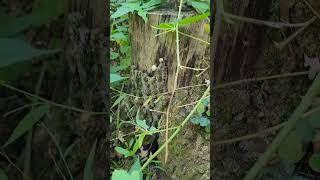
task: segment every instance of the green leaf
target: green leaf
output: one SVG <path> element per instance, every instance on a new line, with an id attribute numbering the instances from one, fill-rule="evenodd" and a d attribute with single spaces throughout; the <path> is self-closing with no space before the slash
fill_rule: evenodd
<path id="1" fill-rule="evenodd" d="M 152 126 L 151 128 L 150 126 L 149 132 L 152 134 L 156 133 L 158 129 Z"/>
<path id="2" fill-rule="evenodd" d="M 96 139 L 90 151 L 88 158 L 87 158 L 84 170 L 83 180 L 92 180 L 94 179 L 93 175 L 93 171 L 92 171 L 94 160 L 96 148 L 97 142 L 97 141 Z"/>
<path id="3" fill-rule="evenodd" d="M 121 77 L 120 75 L 113 73 L 111 73 L 110 76 L 110 83 L 112 83 L 126 79 L 128 78 L 125 77 Z"/>
<path id="4" fill-rule="evenodd" d="M 127 171 L 123 170 L 116 170 L 114 171 L 113 171 L 112 175 L 111 180 L 140 180 L 140 175 L 138 174 L 141 174 L 137 171 L 133 171 L 130 175 Z"/>
<path id="5" fill-rule="evenodd" d="M 302 120 L 300 121 L 299 121 L 296 127 L 296 130 L 295 130 L 300 137 L 301 137 L 304 142 L 309 142 L 313 139 L 315 135 L 315 131 L 313 127 L 310 125 L 309 121 Z"/>
<path id="6" fill-rule="evenodd" d="M 198 125 L 200 122 L 199 121 L 200 117 L 194 117 L 196 118 L 192 118 L 191 121 L 194 125 Z"/>
<path id="7" fill-rule="evenodd" d="M 197 109 L 198 114 L 201 114 L 205 112 L 205 105 L 201 103 L 201 105 L 200 103 Z"/>
<path id="8" fill-rule="evenodd" d="M 130 151 L 130 156 L 133 156 L 142 145 L 143 143 L 144 138 L 146 134 L 144 133 L 143 133 L 139 135 L 138 139 L 136 139 L 136 141 L 131 152 Z"/>
<path id="9" fill-rule="evenodd" d="M 0 12 L 0 22 L 1 26 L 0 31 L 0 37 L 2 38 L 11 36 L 23 31 L 24 30 L 31 26 L 33 21 L 33 16 L 31 15 L 27 15 L 19 17 L 15 17 L 9 16 L 4 13 Z"/>
<path id="10" fill-rule="evenodd" d="M 317 172 L 320 172 L 320 154 L 313 154 L 309 159 L 308 163 L 309 165 L 312 169 L 313 170 Z"/>
<path id="11" fill-rule="evenodd" d="M 306 117 L 306 120 L 309 121 L 310 125 L 315 128 L 320 128 L 320 110 L 318 110 L 312 113 Z"/>
<path id="12" fill-rule="evenodd" d="M 167 30 L 174 29 L 175 28 L 175 24 L 171 23 L 161 23 L 156 27 L 163 30 Z"/>
<path id="13" fill-rule="evenodd" d="M 35 49 L 25 42 L 21 40 L 14 39 L 0 38 L 0 56 L 2 60 L 0 62 L 0 67 L 2 67 L 10 65 L 19 62 L 32 59 L 33 58 L 40 56 L 54 54 L 60 51 L 58 50 L 43 50 Z"/>
<path id="14" fill-rule="evenodd" d="M 210 120 L 205 117 L 201 117 L 199 120 L 199 122 L 200 126 L 205 127 L 210 125 Z"/>
<path id="15" fill-rule="evenodd" d="M 142 7 L 143 9 L 154 8 L 154 6 L 156 6 L 160 4 L 161 2 L 161 0 L 152 0 L 148 2 L 143 4 Z"/>
<path id="16" fill-rule="evenodd" d="M 0 168 L 0 180 L 8 180 L 8 177 L 3 169 Z"/>
<path id="17" fill-rule="evenodd" d="M 35 107 L 22 119 L 14 130 L 7 142 L 5 143 L 4 147 L 12 143 L 23 135 L 29 130 L 33 127 L 33 125 L 37 123 L 49 110 L 49 106 L 46 104 L 44 105 L 42 105 Z"/>
<path id="18" fill-rule="evenodd" d="M 209 5 L 207 3 L 203 2 L 201 2 L 191 1 L 191 6 L 197 10 L 198 12 L 203 13 L 209 10 Z"/>
<path id="19" fill-rule="evenodd" d="M 119 57 L 119 53 L 114 52 L 110 52 L 110 59 L 113 60 L 118 58 Z"/>
<path id="20" fill-rule="evenodd" d="M 36 26 L 49 23 L 51 21 L 56 19 L 64 13 L 64 11 L 66 4 L 65 5 L 66 1 L 64 0 L 54 0 L 56 1 L 50 0 L 35 0 L 33 6 L 32 12 L 33 20 L 33 25 L 37 25 Z"/>
<path id="21" fill-rule="evenodd" d="M 209 11 L 208 13 L 206 13 L 198 15 L 185 18 L 179 21 L 179 26 L 183 26 L 195 23 L 200 21 L 206 18 L 210 15 Z"/>
<path id="22" fill-rule="evenodd" d="M 119 104 L 127 95 L 122 93 L 121 95 L 120 93 L 120 95 L 117 99 L 113 104 L 111 108 L 112 108 Z"/>
<path id="23" fill-rule="evenodd" d="M 284 142 L 282 142 L 280 146 L 278 151 L 280 158 L 291 163 L 295 163 L 297 162 L 303 157 L 304 153 L 302 139 L 295 131 L 292 131 L 287 137 Z"/>
<path id="24" fill-rule="evenodd" d="M 148 20 L 146 14 L 147 16 L 147 11 L 143 10 L 139 10 L 138 13 L 139 16 L 143 18 L 144 22 L 146 23 Z"/>
<path id="25" fill-rule="evenodd" d="M 130 157 L 130 152 L 128 150 L 121 147 L 117 147 L 119 146 L 115 147 L 115 151 L 119 153 L 120 154 L 124 155 L 126 159 L 129 155 Z"/>
<path id="26" fill-rule="evenodd" d="M 122 7 L 118 8 L 116 12 L 111 15 L 111 18 L 115 19 L 116 18 L 120 17 L 130 12 L 133 12 L 133 10 L 127 7 L 121 6 Z"/>
<path id="27" fill-rule="evenodd" d="M 143 176 L 141 169 L 140 160 L 138 157 L 137 159 L 133 165 L 131 167 L 129 171 L 130 175 L 131 174 L 136 171 L 136 172 L 140 172 L 139 175 L 141 180 L 142 180 Z"/>
<path id="28" fill-rule="evenodd" d="M 146 124 L 146 120 L 144 120 L 136 119 L 136 122 L 139 127 L 145 130 L 146 130 L 150 127 Z"/>

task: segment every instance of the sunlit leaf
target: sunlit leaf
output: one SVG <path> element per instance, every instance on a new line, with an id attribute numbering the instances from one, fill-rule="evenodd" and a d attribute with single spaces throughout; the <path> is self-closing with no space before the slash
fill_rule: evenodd
<path id="1" fill-rule="evenodd" d="M 117 147 L 119 146 L 115 147 L 115 151 L 119 153 L 120 154 L 124 155 L 126 157 L 130 156 L 130 151 L 121 147 Z"/>
<path id="2" fill-rule="evenodd" d="M 183 26 L 195 23 L 200 21 L 208 17 L 209 15 L 210 17 L 210 13 L 206 13 L 198 15 L 185 18 L 179 21 L 179 26 Z"/>
<path id="3" fill-rule="evenodd" d="M 111 73 L 110 76 L 110 83 L 112 83 L 126 79 L 128 78 L 125 77 L 121 77 L 120 75 L 113 73 Z"/>
<path id="4" fill-rule="evenodd" d="M 133 171 L 130 175 L 127 171 L 123 170 L 116 170 L 114 171 L 113 171 L 112 175 L 111 180 L 140 180 L 140 175 L 138 174 L 141 174 L 137 171 Z"/>

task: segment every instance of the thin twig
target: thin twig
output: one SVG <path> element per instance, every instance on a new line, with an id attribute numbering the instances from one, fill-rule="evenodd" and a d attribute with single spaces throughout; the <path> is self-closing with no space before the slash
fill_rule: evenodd
<path id="1" fill-rule="evenodd" d="M 227 17 L 231 19 L 242 21 L 253 24 L 269 26 L 270 27 L 276 28 L 280 29 L 286 27 L 302 27 L 307 25 L 305 24 L 308 24 L 310 20 L 306 22 L 300 23 L 291 24 L 289 23 L 275 22 L 269 21 L 259 20 L 252 18 L 244 17 L 235 15 L 225 12 L 224 11 L 223 16 Z"/>
<path id="2" fill-rule="evenodd" d="M 109 113 L 105 112 L 99 112 L 89 111 L 82 109 L 74 107 L 61 104 L 57 103 L 33 94 L 22 90 L 14 87 L 10 85 L 5 83 L 5 82 L 0 80 L 0 86 L 2 86 L 12 90 L 28 96 L 39 100 L 53 106 L 58 107 L 65 109 L 71 110 L 76 112 L 87 113 L 91 115 L 106 115 Z"/>

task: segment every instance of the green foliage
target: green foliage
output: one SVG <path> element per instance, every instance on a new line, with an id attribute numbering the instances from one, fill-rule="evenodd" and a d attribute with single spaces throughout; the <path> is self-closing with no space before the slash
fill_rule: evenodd
<path id="1" fill-rule="evenodd" d="M 320 154 L 313 154 L 309 159 L 308 163 L 309 165 L 314 171 L 319 172 L 320 172 Z"/>
<path id="2" fill-rule="evenodd" d="M 33 5 L 32 12 L 29 14 L 23 15 L 25 16 L 15 17 L 9 16 L 5 14 L 3 9 L 0 9 L 0 22 L 1 26 L 0 33 L 0 38 L 7 37 L 14 35 L 32 26 L 36 27 L 45 24 L 49 23 L 51 21 L 56 19 L 63 14 L 65 5 L 65 1 L 63 0 L 58 0 L 54 1 L 50 0 L 35 0 Z"/>
<path id="3" fill-rule="evenodd" d="M 14 130 L 7 142 L 5 143 L 4 147 L 12 143 L 23 135 L 35 125 L 33 124 L 35 124 L 40 121 L 43 116 L 49 111 L 49 106 L 45 104 L 45 105 L 36 106 L 22 119 Z"/>
<path id="4" fill-rule="evenodd" d="M 36 49 L 31 46 L 25 42 L 21 40 L 4 38 L 0 38 L 0 55 L 2 59 L 0 62 L 0 67 L 2 67 L 10 65 L 19 62 L 32 59 L 33 58 L 41 56 L 54 54 L 60 51 L 58 50 L 42 50 Z M 19 53 L 17 53 L 17 50 L 19 50 Z"/>
<path id="5" fill-rule="evenodd" d="M 0 168 L 0 180 L 8 180 L 8 177 L 4 170 Z"/>
<path id="6" fill-rule="evenodd" d="M 90 151 L 88 158 L 87 158 L 84 170 L 83 180 L 94 180 L 92 168 L 93 168 L 95 154 L 97 142 L 97 140 L 96 140 L 93 145 Z"/>
<path id="7" fill-rule="evenodd" d="M 110 83 L 113 83 L 126 79 L 126 77 L 123 77 L 117 74 L 113 73 L 111 73 L 110 76 Z"/>
<path id="8" fill-rule="evenodd" d="M 301 137 L 294 131 L 293 131 L 287 136 L 286 141 L 285 141 L 281 144 L 278 151 L 280 158 L 281 158 L 287 162 L 291 163 L 295 163 L 299 161 L 303 156 L 304 155 L 303 142 Z"/>
<path id="9" fill-rule="evenodd" d="M 207 2 L 196 0 L 186 0 L 187 4 L 188 5 L 193 7 L 197 12 L 202 13 L 207 12 L 209 9 L 210 8 L 209 5 L 208 0 Z"/>
<path id="10" fill-rule="evenodd" d="M 161 0 L 151 0 L 145 3 L 141 3 L 141 1 L 133 1 L 129 3 L 120 3 L 120 6 L 111 16 L 112 19 L 118 18 L 129 13 L 137 12 L 138 15 L 143 18 L 146 23 L 147 21 L 147 12 L 157 7 L 161 2 Z"/>
<path id="11" fill-rule="evenodd" d="M 134 171 L 130 173 L 127 172 L 127 171 L 120 169 L 122 170 L 115 170 L 112 174 L 111 180 L 140 180 L 140 178 L 139 171 Z"/>

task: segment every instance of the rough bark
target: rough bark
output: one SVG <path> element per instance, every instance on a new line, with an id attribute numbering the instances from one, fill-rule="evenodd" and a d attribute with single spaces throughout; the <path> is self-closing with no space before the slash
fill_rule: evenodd
<path id="1" fill-rule="evenodd" d="M 218 43 L 218 48 L 214 64 L 214 79 L 217 85 L 232 81 L 248 78 L 260 77 L 291 72 L 304 70 L 303 65 L 303 52 L 311 55 L 316 53 L 318 47 L 311 50 L 304 43 L 320 44 L 313 39 L 319 36 L 315 27 L 308 28 L 293 41 L 286 46 L 283 50 L 279 50 L 274 46 L 273 41 L 280 41 L 288 37 L 295 29 L 285 29 L 281 30 L 263 26 L 250 24 L 236 21 L 234 24 L 228 24 L 223 20 Z M 305 77 L 297 77 L 244 84 L 237 86 L 216 90 L 214 93 L 214 104 L 213 108 L 214 112 L 214 133 L 213 142 L 246 135 L 251 134 L 283 122 L 294 109 L 301 99 L 300 97 L 305 91 L 308 81 Z M 272 135 L 267 137 L 248 140 L 230 144 L 218 145 L 214 146 L 212 177 L 219 179 L 241 179 L 245 173 L 253 164 L 258 157 L 262 154 L 272 139 Z M 278 21 L 287 19 L 291 23 L 308 21 L 312 16 L 309 9 L 301 2 L 291 1 L 287 3 L 264 0 L 257 1 L 255 0 L 229 0 L 224 2 L 225 11 L 234 14 L 263 20 Z"/>
<path id="2" fill-rule="evenodd" d="M 52 97 L 52 101 L 74 107 L 80 108 L 89 111 L 105 111 L 105 107 L 102 101 L 107 96 L 104 96 L 106 85 L 102 68 L 106 67 L 102 65 L 105 60 L 105 49 L 102 45 L 103 39 L 103 30 L 104 2 L 97 0 L 85 0 L 77 1 L 71 0 L 67 2 L 67 9 L 65 15 L 64 46 L 64 50 L 60 60 L 63 65 L 63 70 L 58 73 L 56 84 Z M 97 139 L 95 166 L 93 169 L 94 177 L 101 179 L 105 179 L 110 175 L 104 174 L 107 172 L 105 167 L 107 162 L 106 147 L 104 145 L 105 141 L 106 125 L 105 116 L 93 116 L 87 113 L 81 113 L 59 108 L 51 107 L 48 117 L 44 122 L 45 126 L 52 132 L 62 151 L 65 151 L 67 147 L 76 142 L 76 144 L 69 155 L 66 159 L 70 170 L 75 179 L 82 179 L 85 162 L 91 148 Z M 50 179 L 54 180 L 63 179 L 54 165 L 53 160 L 57 161 L 59 167 L 68 178 L 67 172 L 55 145 L 45 129 L 40 126 L 36 130 L 33 139 L 32 167 L 35 180 L 46 179 Z"/>
<path id="3" fill-rule="evenodd" d="M 163 35 L 155 36 L 163 31 L 152 29 L 151 25 L 156 26 L 160 23 L 175 22 L 178 12 L 171 10 L 161 9 L 149 13 L 147 24 L 141 18 L 136 15 L 130 15 L 130 36 L 132 47 L 132 60 L 133 64 L 131 72 L 131 84 L 132 90 L 141 96 L 145 97 L 144 102 L 149 98 L 146 96 L 167 92 L 171 92 L 173 88 L 175 74 L 177 66 L 176 53 L 176 42 L 175 33 L 171 32 Z M 164 179 L 209 179 L 209 140 L 208 133 L 205 133 L 203 129 L 193 126 L 189 123 L 169 146 L 169 159 L 165 167 L 168 176 Z M 180 35 L 180 51 L 181 64 L 188 67 L 203 68 L 207 67 L 209 63 L 209 56 L 208 45 L 202 43 L 196 40 Z M 170 118 L 169 127 L 173 127 L 179 124 L 191 110 L 192 106 L 188 106 L 184 108 L 178 108 L 178 105 L 188 104 L 200 98 L 205 87 L 178 90 L 173 101 L 172 118 Z M 142 118 L 147 119 L 149 123 L 163 129 L 166 121 L 165 114 L 156 112 L 149 111 L 149 109 L 165 112 L 168 105 L 168 100 L 171 95 L 167 95 L 160 101 L 155 103 L 157 96 L 146 106 L 142 108 Z M 180 74 L 178 81 L 178 87 L 205 83 L 205 79 L 209 80 L 209 70 L 197 77 L 198 72 L 183 69 Z M 204 31 L 204 21 L 192 25 L 181 28 L 182 32 L 207 41 L 210 35 Z M 160 146 L 165 140 L 165 135 L 163 132 L 159 137 L 158 142 Z M 194 15 L 194 11 L 182 12 L 183 17 Z M 159 158 L 163 163 L 164 159 L 164 153 L 163 152 Z M 152 65 L 157 66 L 157 71 L 152 71 Z M 163 62 L 158 61 L 162 58 Z M 142 105 L 143 101 L 141 103 L 136 106 Z"/>

